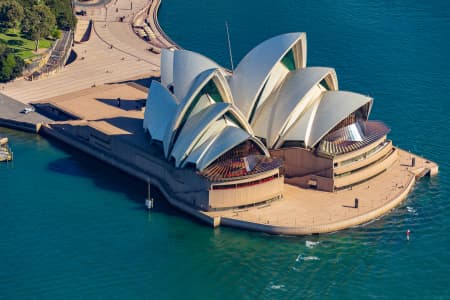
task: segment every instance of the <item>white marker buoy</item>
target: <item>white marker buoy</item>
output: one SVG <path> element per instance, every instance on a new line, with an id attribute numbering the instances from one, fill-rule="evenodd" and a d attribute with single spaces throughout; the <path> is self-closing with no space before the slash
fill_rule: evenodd
<path id="1" fill-rule="evenodd" d="M 153 198 L 149 198 L 151 199 L 146 199 L 145 202 L 145 204 L 148 210 L 151 210 L 153 208 L 154 204 L 153 202 L 154 202 Z"/>
<path id="2" fill-rule="evenodd" d="M 148 186 L 147 186 L 148 188 L 147 193 L 148 191 L 148 196 L 145 201 L 145 204 L 148 210 L 154 209 L 153 208 L 154 204 L 154 200 L 151 196 L 151 187 L 150 182 L 148 182 Z"/>

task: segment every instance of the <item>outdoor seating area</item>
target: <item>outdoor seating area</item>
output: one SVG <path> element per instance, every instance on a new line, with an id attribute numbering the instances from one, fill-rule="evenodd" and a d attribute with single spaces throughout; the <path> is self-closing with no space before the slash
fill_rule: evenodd
<path id="1" fill-rule="evenodd" d="M 226 157 L 229 156 L 224 154 L 225 158 L 220 158 L 200 173 L 200 175 L 207 177 L 210 181 L 217 182 L 232 180 L 243 177 L 251 176 L 273 170 L 282 166 L 282 160 L 277 158 L 272 158 L 261 155 L 255 155 L 244 157 Z M 249 167 L 249 158 L 255 160 L 253 168 Z"/>

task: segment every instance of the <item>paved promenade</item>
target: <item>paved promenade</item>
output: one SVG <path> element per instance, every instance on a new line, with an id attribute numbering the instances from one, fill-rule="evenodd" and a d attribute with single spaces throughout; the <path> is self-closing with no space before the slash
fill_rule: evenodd
<path id="1" fill-rule="evenodd" d="M 43 122 L 51 122 L 52 120 L 36 112 L 32 112 L 25 114 L 24 111 L 25 108 L 30 108 L 30 106 L 18 101 L 4 95 L 0 94 L 0 126 L 9 127 L 21 130 L 33 132 L 37 132 L 39 124 Z"/>
<path id="2" fill-rule="evenodd" d="M 86 42 L 81 44 L 75 44 L 74 50 L 78 57 L 73 63 L 65 67 L 63 71 L 50 77 L 34 81 L 29 81 L 21 79 L 5 84 L 0 84 L 0 93 L 25 103 L 40 100 L 106 83 L 122 81 L 137 77 L 159 75 L 159 56 L 147 50 L 150 45 L 136 36 L 132 31 L 131 26 L 128 22 L 121 22 L 115 21 L 118 16 L 126 15 L 130 21 L 134 13 L 149 3 L 147 0 L 133 0 L 133 10 L 129 9 L 130 1 L 122 0 L 110 1 L 108 11 L 107 22 L 105 22 L 106 8 L 89 8 L 87 18 L 92 17 L 94 24 L 90 39 Z"/>

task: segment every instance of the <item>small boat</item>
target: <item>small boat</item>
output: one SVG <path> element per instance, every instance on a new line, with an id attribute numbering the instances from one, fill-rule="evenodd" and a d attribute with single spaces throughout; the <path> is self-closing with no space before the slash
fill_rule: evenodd
<path id="1" fill-rule="evenodd" d="M 8 145 L 8 138 L 4 137 L 6 138 L 0 138 L 0 162 L 5 162 L 10 161 L 13 159 L 13 155 L 11 150 L 9 146 Z"/>

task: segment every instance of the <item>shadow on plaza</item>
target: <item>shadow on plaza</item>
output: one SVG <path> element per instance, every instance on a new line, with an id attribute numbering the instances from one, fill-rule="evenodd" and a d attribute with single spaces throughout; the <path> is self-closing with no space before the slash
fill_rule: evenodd
<path id="1" fill-rule="evenodd" d="M 145 91 L 149 88 L 152 81 L 155 80 L 160 81 L 160 77 L 143 77 L 145 78 L 141 78 L 129 80 L 120 81 L 116 82 L 108 83 L 106 84 L 134 84 L 142 87 Z"/>
<path id="2" fill-rule="evenodd" d="M 142 99 L 134 100 L 122 98 L 118 97 L 119 98 L 112 98 L 114 99 L 108 98 L 97 98 L 95 99 L 105 104 L 120 108 L 127 111 L 134 110 L 140 111 L 145 105 L 146 103 L 146 99 Z"/>

